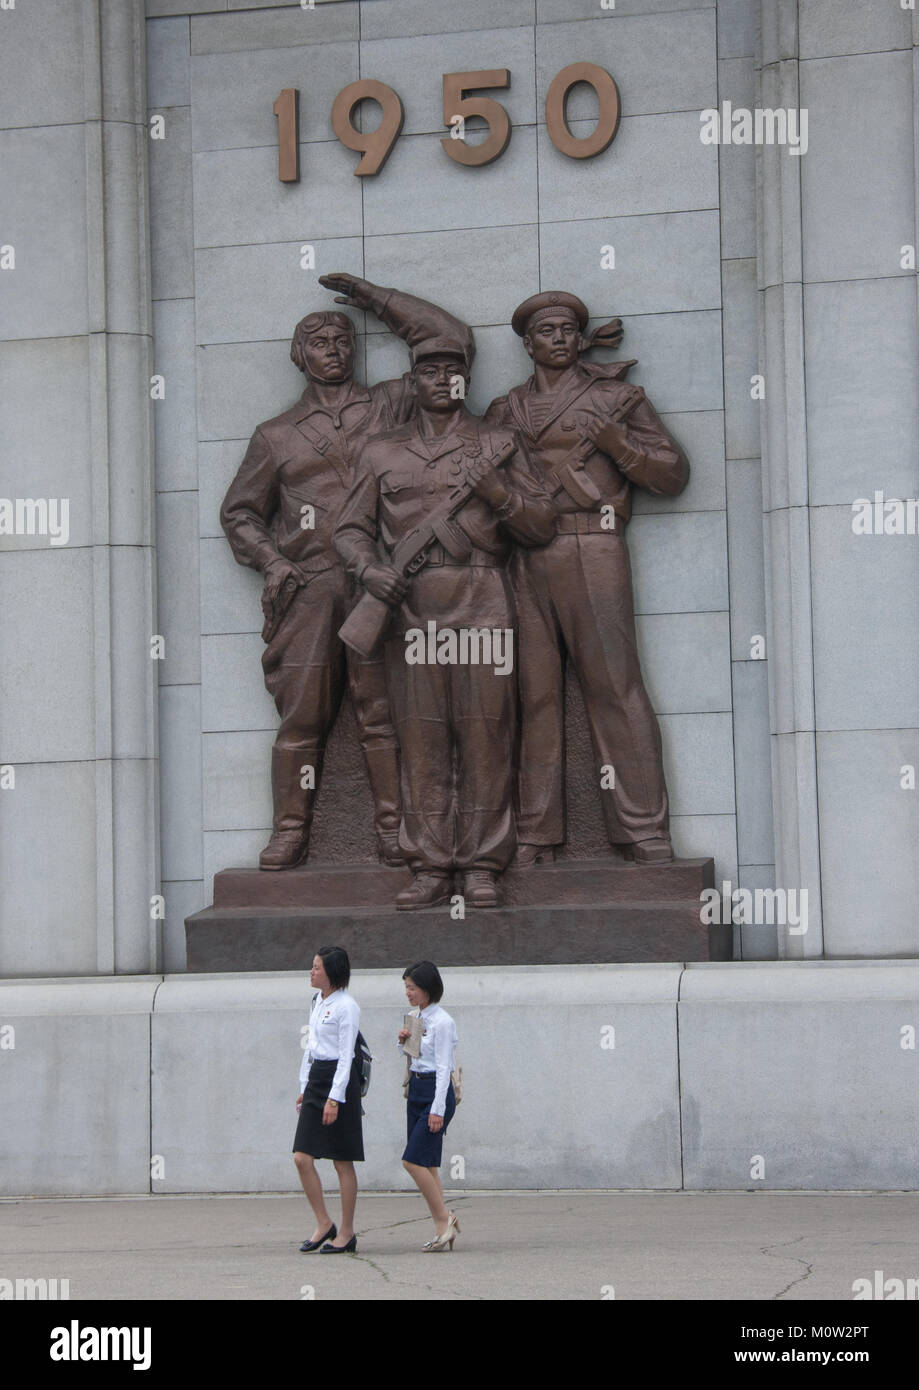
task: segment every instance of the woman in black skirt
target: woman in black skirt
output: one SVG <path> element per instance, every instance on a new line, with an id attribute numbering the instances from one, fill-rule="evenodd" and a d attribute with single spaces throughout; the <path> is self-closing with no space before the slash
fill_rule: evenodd
<path id="1" fill-rule="evenodd" d="M 435 1225 L 435 1238 L 422 1247 L 425 1252 L 451 1250 L 459 1227 L 456 1216 L 445 1207 L 439 1169 L 441 1163 L 443 1137 L 455 1111 L 455 1098 L 451 1075 L 455 1065 L 456 1030 L 453 1018 L 438 1005 L 443 993 L 443 983 L 437 967 L 430 961 L 421 961 L 404 972 L 405 992 L 410 1006 L 419 1009 L 422 1026 L 420 1056 L 411 1060 L 407 1106 L 407 1145 L 402 1157 L 403 1165 L 425 1198 Z M 410 1035 L 410 1029 L 399 1030 L 398 1041 L 402 1045 Z"/>
<path id="2" fill-rule="evenodd" d="M 355 1049 L 361 1011 L 347 989 L 351 966 L 346 952 L 340 947 L 322 947 L 314 959 L 310 977 L 311 985 L 318 990 L 310 1012 L 309 1050 L 304 1052 L 300 1074 L 299 1119 L 293 1149 L 295 1162 L 304 1191 L 317 1220 L 312 1236 L 300 1245 L 302 1252 L 340 1253 L 355 1252 L 357 1244 L 353 1226 L 357 1189 L 354 1162 L 364 1160 L 361 1118 L 361 1077 Z M 325 1205 L 322 1185 L 314 1161 L 318 1158 L 332 1158 L 339 1181 L 342 1214 L 340 1229 L 331 1220 Z"/>

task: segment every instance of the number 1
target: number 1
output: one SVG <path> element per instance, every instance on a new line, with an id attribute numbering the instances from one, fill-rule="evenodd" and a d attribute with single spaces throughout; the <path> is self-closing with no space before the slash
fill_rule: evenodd
<path id="1" fill-rule="evenodd" d="M 283 89 L 274 105 L 273 109 L 278 121 L 278 177 L 281 182 L 300 182 L 299 145 L 299 90 L 294 88 Z"/>

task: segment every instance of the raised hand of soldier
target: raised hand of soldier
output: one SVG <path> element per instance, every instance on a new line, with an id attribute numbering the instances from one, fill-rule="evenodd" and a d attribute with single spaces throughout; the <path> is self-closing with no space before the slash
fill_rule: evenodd
<path id="1" fill-rule="evenodd" d="M 325 288 L 337 292 L 335 302 L 364 310 L 370 309 L 375 287 L 369 282 L 344 272 L 335 272 L 327 275 L 318 276 L 319 281 Z"/>
<path id="2" fill-rule="evenodd" d="M 391 566 L 382 564 L 370 564 L 362 573 L 360 581 L 364 588 L 375 597 L 393 606 L 399 605 L 408 590 L 408 581 L 401 573 Z"/>

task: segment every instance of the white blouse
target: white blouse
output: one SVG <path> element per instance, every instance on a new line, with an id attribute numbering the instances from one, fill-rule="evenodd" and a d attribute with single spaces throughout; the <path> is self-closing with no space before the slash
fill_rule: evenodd
<path id="1" fill-rule="evenodd" d="M 304 1092 L 307 1082 L 310 1063 L 314 1060 L 338 1060 L 329 1098 L 344 1103 L 359 1028 L 360 1008 L 346 989 L 337 989 L 323 999 L 320 992 L 316 994 L 310 1011 L 309 1028 L 309 1048 L 303 1052 L 299 1076 L 300 1094 Z"/>
<path id="2" fill-rule="evenodd" d="M 455 1067 L 455 1051 L 458 1039 L 454 1020 L 439 1004 L 431 1003 L 419 1015 L 422 1021 L 422 1034 L 419 1058 L 411 1058 L 410 1070 L 416 1073 L 425 1072 L 436 1072 L 435 1094 L 430 1113 L 443 1116 L 451 1074 Z"/>

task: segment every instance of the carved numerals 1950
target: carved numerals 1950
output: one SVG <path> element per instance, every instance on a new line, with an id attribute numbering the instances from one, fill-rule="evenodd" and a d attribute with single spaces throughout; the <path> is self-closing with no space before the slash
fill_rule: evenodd
<path id="1" fill-rule="evenodd" d="M 617 83 L 606 70 L 590 62 L 576 62 L 559 71 L 548 89 L 545 109 L 547 132 L 554 146 L 565 156 L 580 159 L 595 156 L 610 146 L 618 131 L 621 109 Z M 506 110 L 495 98 L 470 93 L 509 89 L 512 79 L 508 68 L 443 74 L 443 119 L 451 134 L 440 141 L 446 153 L 455 162 L 472 168 L 487 165 L 500 157 L 511 139 L 511 120 Z M 353 172 L 358 178 L 376 175 L 383 167 L 403 128 L 404 114 L 401 98 L 390 86 L 374 79 L 362 79 L 346 86 L 334 99 L 330 118 L 335 135 L 346 147 L 362 154 Z M 273 106 L 278 123 L 279 180 L 286 182 L 299 182 L 299 89 L 284 89 Z M 566 119 L 567 99 L 572 88 L 582 82 L 594 88 L 599 108 L 595 129 L 587 136 L 573 136 Z M 352 120 L 356 106 L 369 98 L 381 107 L 381 119 L 374 131 L 358 131 Z M 489 130 L 485 140 L 471 145 L 465 140 L 465 120 L 476 115 L 485 120 Z"/>

